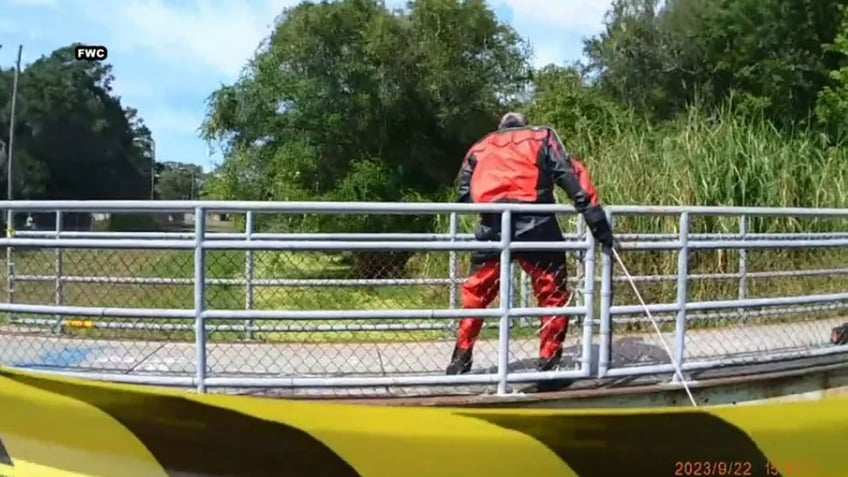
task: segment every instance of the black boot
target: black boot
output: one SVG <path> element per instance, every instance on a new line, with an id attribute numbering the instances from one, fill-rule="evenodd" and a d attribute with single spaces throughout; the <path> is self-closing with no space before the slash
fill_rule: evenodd
<path id="1" fill-rule="evenodd" d="M 473 361 L 472 356 L 472 350 L 463 350 L 457 347 L 453 351 L 450 364 L 447 368 L 446 373 L 448 375 L 467 374 L 471 369 Z"/>
<path id="2" fill-rule="evenodd" d="M 555 369 L 559 366 L 561 359 L 562 355 L 562 351 L 560 349 L 555 355 L 550 358 L 539 358 L 537 365 L 537 371 L 543 372 L 544 371 L 550 371 Z"/>
<path id="3" fill-rule="evenodd" d="M 551 392 L 560 390 L 570 385 L 574 381 L 567 379 L 559 379 L 553 380 L 539 381 L 536 385 L 536 392 Z M 555 370 L 559 367 L 562 355 L 562 351 L 558 351 L 555 355 L 550 358 L 540 358 L 537 364 L 537 371 L 543 372 Z"/>

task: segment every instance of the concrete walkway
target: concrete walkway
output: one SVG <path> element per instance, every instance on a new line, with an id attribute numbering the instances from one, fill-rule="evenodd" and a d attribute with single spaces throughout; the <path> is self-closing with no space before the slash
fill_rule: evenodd
<path id="1" fill-rule="evenodd" d="M 450 341 L 418 343 L 280 344 L 245 343 L 210 343 L 208 350 L 209 376 L 269 377 L 276 376 L 374 376 L 442 373 L 454 344 Z M 20 333 L 21 327 L 0 327 L 0 364 L 40 369 L 105 372 L 127 374 L 157 374 L 189 377 L 194 374 L 194 343 L 100 340 L 85 340 L 38 333 Z M 845 319 L 831 319 L 756 326 L 737 326 L 689 331 L 685 356 L 690 360 L 730 357 L 753 361 L 760 355 L 781 352 L 798 353 L 827 346 L 831 329 Z M 656 334 L 614 335 L 613 366 L 653 364 L 669 361 Z M 538 343 L 535 339 L 521 339 L 512 343 L 510 360 L 517 369 L 530 366 L 537 353 Z M 475 369 L 495 367 L 497 341 L 480 341 L 475 352 Z M 572 359 L 577 351 L 578 329 L 574 326 L 566 339 L 567 353 L 566 360 Z M 663 335 L 669 346 L 674 347 L 673 333 Z"/>

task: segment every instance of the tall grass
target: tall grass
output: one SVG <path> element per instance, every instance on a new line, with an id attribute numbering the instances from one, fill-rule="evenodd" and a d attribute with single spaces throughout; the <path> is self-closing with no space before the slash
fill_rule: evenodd
<path id="1" fill-rule="evenodd" d="M 764 121 L 746 119 L 725 111 L 710 117 L 693 108 L 688 114 L 674 121 L 660 125 L 627 117 L 613 124 L 601 125 L 581 121 L 572 127 L 562 127 L 571 133 L 563 137 L 567 148 L 579 155 L 588 166 L 605 204 L 619 204 L 775 207 L 844 207 L 848 201 L 848 148 L 828 147 L 818 135 L 805 131 L 783 132 Z M 761 220 L 750 223 L 750 232 L 826 231 L 835 229 L 835 223 L 822 222 L 814 224 L 815 230 L 797 220 L 776 223 Z M 647 232 L 672 231 L 658 225 L 657 218 L 643 217 L 628 220 L 618 225 L 623 230 Z M 702 226 L 696 232 L 719 232 L 736 230 L 735 220 L 725 218 Z M 465 217 L 462 224 L 464 232 L 473 229 L 474 217 Z M 438 229 L 447 231 L 447 220 L 441 220 Z M 569 203 L 562 191 L 558 191 L 560 202 Z"/>
<path id="2" fill-rule="evenodd" d="M 848 149 L 828 147 L 820 137 L 807 131 L 784 132 L 765 122 L 733 115 L 726 110 L 710 117 L 693 108 L 689 114 L 661 126 L 628 118 L 606 129 L 590 128 L 577 129 L 567 145 L 583 156 L 606 204 L 686 205 L 760 207 L 845 207 L 848 202 Z M 749 269 L 761 271 L 798 268 L 829 268 L 848 261 L 848 253 L 840 251 L 802 251 L 774 250 L 749 253 Z M 761 233 L 845 231 L 846 221 L 791 218 L 749 218 L 748 232 Z M 799 294 L 845 290 L 843 280 L 813 279 L 758 280 L 753 282 L 751 292 L 763 295 Z M 731 272 L 737 270 L 738 254 L 726 251 L 693 253 L 691 273 Z M 627 217 L 616 219 L 616 232 L 677 233 L 677 218 Z M 639 253 L 628 259 L 639 273 L 675 274 L 677 269 L 676 254 Z M 693 218 L 692 233 L 734 233 L 739 231 L 739 219 L 727 217 L 713 218 Z M 692 289 L 694 299 L 734 299 L 738 291 L 735 283 L 713 282 L 700 284 Z M 673 287 L 656 287 L 651 290 L 652 299 L 673 300 Z"/>
<path id="3" fill-rule="evenodd" d="M 710 118 L 693 109 L 688 115 L 668 124 L 656 126 L 646 122 L 628 121 L 608 129 L 587 128 L 578 130 L 568 145 L 584 157 L 603 193 L 605 202 L 611 204 L 634 204 L 772 207 L 843 207 L 848 199 L 848 149 L 828 148 L 818 136 L 804 131 L 789 133 L 779 131 L 764 121 L 749 120 L 724 112 Z M 733 229 L 726 220 L 713 224 L 711 232 Z M 794 221 L 777 227 L 786 232 L 796 230 L 798 223 Z M 779 231 L 759 222 L 756 231 Z M 822 231 L 830 227 L 821 224 Z"/>
<path id="4" fill-rule="evenodd" d="M 558 128 L 567 148 L 581 157 L 589 169 L 604 205 L 633 205 L 779 207 L 845 207 L 848 202 L 848 149 L 828 147 L 820 137 L 807 131 L 782 132 L 764 121 L 740 117 L 725 110 L 710 116 L 692 108 L 688 115 L 661 125 L 625 116 L 610 124 L 600 125 L 584 121 Z M 748 252 L 749 271 L 760 271 L 841 267 L 848 263 L 848 252 L 828 250 L 769 250 Z M 755 279 L 750 282 L 750 296 L 770 296 L 843 291 L 848 284 L 839 277 L 813 278 Z M 748 233 L 762 233 L 846 231 L 846 221 L 793 218 L 753 218 L 748 218 Z M 626 255 L 628 264 L 634 274 L 677 274 L 677 253 L 633 252 Z M 738 253 L 731 251 L 698 251 L 690 259 L 690 273 L 726 273 L 738 271 Z M 638 217 L 616 217 L 616 233 L 678 233 L 678 217 Z M 712 281 L 693 284 L 692 299 L 732 299 L 738 296 L 738 283 L 729 281 Z M 691 233 L 738 233 L 740 220 L 730 217 L 694 217 L 691 224 Z M 673 283 L 642 285 L 647 299 L 666 302 L 674 301 L 676 292 Z M 617 303 L 635 303 L 625 286 L 616 295 Z M 465 217 L 462 223 L 463 232 L 473 228 L 475 217 Z M 573 223 L 565 219 L 562 227 L 574 231 Z M 558 191 L 560 203 L 569 203 L 563 192 Z M 446 222 L 439 225 L 442 231 L 448 231 Z"/>

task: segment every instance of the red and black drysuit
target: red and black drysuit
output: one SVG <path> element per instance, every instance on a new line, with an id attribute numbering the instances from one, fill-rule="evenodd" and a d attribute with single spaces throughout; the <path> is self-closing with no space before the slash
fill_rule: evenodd
<path id="1" fill-rule="evenodd" d="M 611 230 L 585 166 L 567 154 L 554 131 L 546 127 L 521 127 L 502 129 L 487 135 L 471 147 L 466 156 L 457 179 L 459 202 L 487 203 L 500 202 L 525 203 L 555 203 L 554 184 L 562 187 L 573 201 L 578 212 L 582 213 L 590 230 L 598 242 L 610 247 L 614 244 Z M 552 251 L 519 251 L 512 255 L 532 279 L 533 290 L 540 307 L 566 307 L 572 297 L 566 282 L 566 260 L 564 250 Z M 482 251 L 473 253 L 471 260 L 471 276 L 462 289 L 463 309 L 485 308 L 497 297 L 499 288 L 499 251 Z M 520 213 L 512 215 L 512 241 L 564 241 L 561 231 L 555 214 Z M 558 364 L 562 354 L 562 345 L 568 326 L 568 317 L 541 317 L 540 370 L 551 370 Z M 461 319 L 456 346 L 446 373 L 457 374 L 469 372 L 472 362 L 472 350 L 484 322 L 481 318 Z M 478 241 L 500 241 L 501 214 L 481 214 L 481 221 L 474 234 Z"/>

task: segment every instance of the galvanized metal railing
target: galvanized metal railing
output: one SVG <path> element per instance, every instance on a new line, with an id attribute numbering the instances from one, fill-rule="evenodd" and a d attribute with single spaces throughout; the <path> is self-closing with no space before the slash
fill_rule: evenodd
<path id="1" fill-rule="evenodd" d="M 382 287 L 434 285 L 449 286 L 449 307 L 454 309 L 459 307 L 458 288 L 464 280 L 458 277 L 458 257 L 455 251 L 450 251 L 446 278 L 390 278 L 365 279 L 349 278 L 333 279 L 319 278 L 315 279 L 255 278 L 254 250 L 246 250 L 244 278 L 207 278 L 206 285 L 244 286 L 244 310 L 254 309 L 254 291 L 256 287 Z M 255 213 L 247 210 L 244 233 L 213 232 L 205 234 L 208 240 L 239 240 L 358 241 L 381 240 L 404 241 L 472 241 L 474 234 L 458 232 L 457 213 L 450 213 L 450 232 L 445 234 L 395 233 L 391 234 L 297 233 L 254 233 Z M 55 305 L 65 305 L 63 285 L 69 283 L 134 285 L 192 285 L 195 278 L 173 277 L 80 276 L 65 275 L 62 249 L 55 249 L 54 274 L 17 274 L 12 267 L 7 274 L 7 290 L 14 290 L 17 283 L 38 282 L 53 282 L 55 286 Z M 18 238 L 50 238 L 152 240 L 193 240 L 195 232 L 134 232 L 62 231 L 62 212 L 56 212 L 56 230 L 24 230 L 15 232 Z M 739 255 L 738 272 L 689 274 L 689 280 L 737 280 L 739 288 L 738 299 L 746 299 L 748 279 L 782 277 L 804 277 L 848 275 L 848 268 L 838 268 L 760 272 L 748 272 L 747 250 L 741 249 Z M 739 234 L 706 233 L 689 235 L 692 240 L 795 240 L 799 235 L 788 233 L 746 233 L 747 223 L 746 216 L 741 216 Z M 290 328 L 282 330 L 272 325 L 258 326 L 249 321 L 244 328 L 246 339 L 251 340 L 254 332 L 269 331 L 298 331 L 331 332 L 339 330 L 331 326 Z M 532 298 L 529 275 L 513 266 L 511 273 L 519 275 L 519 304 L 527 308 Z M 676 239 L 675 234 L 625 233 L 618 236 L 621 241 L 658 241 Z M 160 328 L 156 325 L 100 321 L 98 326 L 116 329 L 155 330 Z M 14 318 L 13 323 L 32 326 L 48 326 L 58 332 L 60 322 L 28 318 Z M 678 275 L 639 275 L 632 277 L 635 282 L 674 282 Z M 451 328 L 451 323 L 439 324 L 417 324 L 398 329 L 398 331 L 416 331 Z M 825 239 L 848 238 L 848 233 L 806 233 L 804 239 Z M 564 233 L 565 240 L 574 241 L 586 235 L 582 218 L 578 216 L 577 233 Z M 715 315 L 719 318 L 728 318 L 746 310 L 724 310 Z M 346 325 L 344 331 L 366 331 L 372 329 L 365 325 Z M 577 275 L 568 279 L 572 285 L 582 282 L 582 269 L 577 269 Z M 521 326 L 532 326 L 526 316 L 517 320 Z M 790 307 L 773 313 L 790 313 L 800 309 Z M 624 275 L 613 276 L 613 282 L 625 281 Z M 234 327 L 225 326 L 219 330 L 232 331 Z M 9 302 L 14 302 L 14 294 L 10 291 Z"/>
<path id="2" fill-rule="evenodd" d="M 625 279 L 614 275 L 610 255 L 598 253 L 591 235 L 587 235 L 580 220 L 576 234 L 566 235 L 566 242 L 511 242 L 507 232 L 501 242 L 478 242 L 458 230 L 459 214 L 501 213 L 503 230 L 510 230 L 512 214 L 526 211 L 575 214 L 569 206 L 535 206 L 512 204 L 343 203 L 172 202 L 15 202 L 0 202 L 0 208 L 57 213 L 56 231 L 22 231 L 0 241 L 5 247 L 55 250 L 55 274 L 20 275 L 7 263 L 10 297 L 0 310 L 13 316 L 12 324 L 56 326 L 67 316 L 110 317 L 102 326 L 160 329 L 165 325 L 191 327 L 194 332 L 194 374 L 157 376 L 126 373 L 81 373 L 88 377 L 118 381 L 195 387 L 202 393 L 209 387 L 336 387 L 495 384 L 499 393 L 507 393 L 509 384 L 549 379 L 630 376 L 674 372 L 670 364 L 612 367 L 612 323 L 644 314 L 641 306 L 613 304 L 613 282 Z M 755 277 L 848 275 L 846 268 L 774 272 L 749 272 L 746 250 L 809 248 L 841 248 L 848 245 L 848 233 L 766 234 L 747 233 L 748 217 L 848 218 L 848 209 L 802 209 L 609 206 L 610 221 L 622 216 L 679 216 L 679 234 L 620 234 L 623 250 L 677 252 L 677 275 L 637 275 L 636 282 L 675 281 L 678 295 L 674 303 L 649 303 L 651 313 L 674 316 L 673 349 L 685 372 L 737 363 L 723 355 L 696 360 L 686 358 L 687 323 L 701 313 L 724 319 L 761 313 L 775 315 L 815 309 L 838 310 L 848 305 L 848 292 L 773 298 L 747 298 L 747 281 Z M 324 321 L 340 323 L 346 320 L 438 320 L 449 322 L 472 316 L 498 319 L 497 364 L 492 372 L 460 376 L 443 376 L 426 370 L 405 375 L 361 376 L 209 376 L 210 331 L 224 328 L 215 322 L 240 321 L 248 339 L 258 330 L 275 330 L 274 325 L 256 325 L 261 321 Z M 457 253 L 478 250 L 499 251 L 503 263 L 509 263 L 514 252 L 555 248 L 580 254 L 584 266 L 573 282 L 582 283 L 582 300 L 573 306 L 555 310 L 529 306 L 529 280 L 522 276 L 518 306 L 509 299 L 502 300 L 499 309 L 457 310 L 459 278 Z M 267 251 L 437 251 L 451 254 L 446 279 L 347 280 L 255 279 L 253 253 Z M 422 285 L 445 284 L 451 287 L 446 309 L 338 310 L 257 310 L 254 306 L 255 287 Z M 259 213 L 298 214 L 450 214 L 450 232 L 445 234 L 287 234 L 254 232 L 254 218 Z M 510 371 L 510 346 L 514 320 L 553 315 L 582 316 L 578 369 L 543 373 Z M 69 276 L 64 273 L 63 249 L 189 249 L 193 252 L 194 273 L 192 278 L 91 277 Z M 192 284 L 194 308 L 176 309 L 71 306 L 64 304 L 64 283 Z M 193 233 L 126 233 L 62 231 L 61 214 L 69 212 L 194 212 Z M 740 250 L 738 273 L 689 274 L 689 262 L 692 251 L 717 249 Z M 216 250 L 240 250 L 245 252 L 244 278 L 224 279 L 207 277 L 206 252 Z M 693 302 L 689 299 L 689 283 L 694 280 L 738 280 L 738 296 L 732 300 Z M 244 309 L 206 309 L 207 286 L 216 284 L 244 286 Z M 14 303 L 14 284 L 54 281 L 56 302 L 48 304 Z M 739 234 L 690 234 L 692 217 L 727 216 L 739 217 Z M 246 213 L 246 230 L 241 233 L 212 233 L 207 230 L 207 213 Z M 847 352 L 845 347 L 827 346 L 825 335 L 815 346 L 770 353 L 756 358 L 763 361 Z M 501 267 L 500 296 L 512 297 L 513 267 Z M 20 318 L 21 314 L 53 316 L 52 320 Z M 346 331 L 368 330 L 367 325 L 343 325 Z M 194 324 L 162 323 L 152 321 L 192 320 Z M 422 330 L 425 326 L 397 326 L 398 330 Z M 333 331 L 333 326 L 314 327 L 313 331 Z M 120 322 L 125 318 L 141 318 L 141 323 Z M 600 260 L 600 277 L 596 277 L 596 261 Z M 601 295 L 597 312 L 594 296 Z M 598 351 L 592 347 L 597 337 Z"/>

